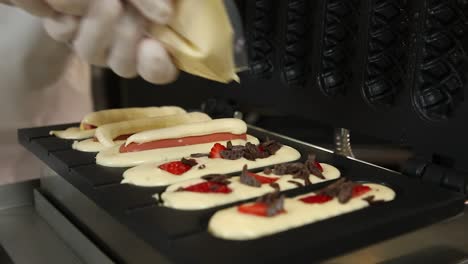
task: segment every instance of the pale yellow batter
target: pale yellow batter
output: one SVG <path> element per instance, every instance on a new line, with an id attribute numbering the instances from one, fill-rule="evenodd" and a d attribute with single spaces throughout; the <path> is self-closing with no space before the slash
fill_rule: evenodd
<path id="1" fill-rule="evenodd" d="M 336 198 L 323 204 L 307 204 L 298 200 L 302 197 L 313 195 L 313 193 L 294 198 L 285 199 L 284 204 L 285 213 L 281 213 L 271 217 L 265 217 L 242 213 L 238 212 L 237 206 L 219 211 L 210 219 L 208 229 L 210 233 L 217 237 L 230 240 L 245 240 L 254 239 L 284 231 L 297 227 L 323 220 L 336 216 L 368 207 L 370 204 L 362 199 L 373 195 L 376 200 L 389 201 L 395 199 L 395 192 L 391 189 L 382 185 L 369 183 L 363 184 L 373 188 L 368 192 L 355 198 L 344 204 L 339 203 Z"/>

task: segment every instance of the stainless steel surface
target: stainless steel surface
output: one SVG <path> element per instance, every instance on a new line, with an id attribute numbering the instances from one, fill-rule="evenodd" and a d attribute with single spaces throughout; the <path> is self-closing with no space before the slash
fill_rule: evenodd
<path id="1" fill-rule="evenodd" d="M 385 241 L 370 246 L 327 261 L 324 263 L 345 263 L 349 264 L 358 263 L 368 263 L 403 264 L 432 263 L 437 264 L 456 263 L 463 260 L 468 259 L 468 236 L 465 234 L 468 229 L 468 209 L 465 209 L 464 213 L 456 217 L 404 235 Z"/>
<path id="2" fill-rule="evenodd" d="M 106 254 L 115 255 L 117 262 L 130 263 L 140 263 L 149 261 L 152 263 L 168 263 L 169 261 L 161 254 L 137 237 L 124 226 L 108 214 L 96 206 L 96 205 L 62 177 L 51 170 L 46 170 L 41 177 L 41 185 L 42 189 L 55 199 L 59 203 L 66 208 L 74 215 L 72 216 L 92 230 L 94 236 L 98 237 L 106 246 L 112 252 L 105 252 Z"/>
<path id="3" fill-rule="evenodd" d="M 49 224 L 65 243 L 71 247 L 75 253 L 85 263 L 113 264 L 114 262 L 108 257 L 98 248 L 59 212 L 41 193 L 34 189 L 34 195 L 35 207 L 38 214 Z"/>
<path id="4" fill-rule="evenodd" d="M 0 263 L 5 264 L 13 264 L 12 260 L 3 247 L 3 246 L 0 245 Z"/>
<path id="5" fill-rule="evenodd" d="M 37 213 L 33 204 L 32 195 L 32 191 L 37 182 L 24 182 L 24 183 L 2 186 L 0 189 L 0 203 L 3 209 L 0 209 L 0 242 L 15 264 L 44 264 L 63 263 L 78 264 L 83 263 L 53 230 Z"/>
<path id="6" fill-rule="evenodd" d="M 31 205 L 33 200 L 33 189 L 39 185 L 39 180 L 32 180 L 34 181 L 29 181 L 15 184 L 11 184 L 0 186 L 0 210 L 16 207 L 27 205 Z"/>
<path id="7" fill-rule="evenodd" d="M 342 128 L 335 128 L 334 132 L 335 134 L 334 136 L 335 152 L 340 155 L 351 157 L 355 157 L 352 150 L 351 146 L 350 137 L 350 132 L 348 129 Z"/>
<path id="8" fill-rule="evenodd" d="M 306 142 L 299 140 L 273 132 L 251 125 L 247 125 L 250 127 L 254 128 L 259 131 L 262 131 L 267 132 L 273 135 L 282 137 L 285 139 L 295 142 L 318 149 L 319 149 L 326 152 L 333 153 L 335 152 L 329 149 Z M 346 158 L 371 166 L 384 170 L 389 171 L 396 173 L 398 173 L 397 171 L 391 170 L 387 168 L 370 163 L 356 158 L 350 157 L 346 157 Z"/>

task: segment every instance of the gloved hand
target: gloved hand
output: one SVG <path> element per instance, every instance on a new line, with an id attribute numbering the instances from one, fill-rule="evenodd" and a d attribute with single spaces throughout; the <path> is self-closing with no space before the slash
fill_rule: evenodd
<path id="1" fill-rule="evenodd" d="M 178 71 L 166 50 L 158 40 L 145 37 L 145 30 L 152 23 L 164 24 L 168 22 L 172 14 L 172 0 L 40 0 L 8 0 L 13 4 L 33 14 L 44 18 L 44 26 L 51 37 L 58 41 L 69 43 L 80 57 L 89 63 L 94 65 L 110 67 L 114 72 L 123 77 L 130 78 L 139 75 L 149 82 L 160 84 L 168 83 L 174 80 L 177 76 Z"/>

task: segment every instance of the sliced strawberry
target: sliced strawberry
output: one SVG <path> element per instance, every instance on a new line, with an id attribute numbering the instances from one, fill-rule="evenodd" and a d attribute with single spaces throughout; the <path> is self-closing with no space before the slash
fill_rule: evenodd
<path id="1" fill-rule="evenodd" d="M 211 159 L 217 158 L 221 158 L 221 151 L 226 150 L 226 147 L 218 143 L 216 143 L 211 149 L 210 153 L 209 154 L 209 158 L 213 158 Z"/>
<path id="2" fill-rule="evenodd" d="M 259 216 L 267 216 L 267 212 L 268 206 L 264 203 L 256 203 L 252 204 L 246 204 L 238 206 L 238 211 L 242 213 L 249 214 L 251 214 Z"/>
<path id="3" fill-rule="evenodd" d="M 268 184 L 276 182 L 279 178 L 267 177 L 256 174 L 251 172 L 247 172 L 248 175 L 254 177 L 262 184 Z"/>
<path id="4" fill-rule="evenodd" d="M 233 191 L 225 184 L 214 182 L 207 181 L 205 182 L 204 182 L 193 185 L 183 188 L 184 191 L 196 192 L 203 193 L 229 193 Z"/>
<path id="5" fill-rule="evenodd" d="M 352 196 L 353 198 L 356 197 L 360 196 L 370 191 L 372 189 L 368 186 L 364 185 L 357 185 L 353 187 Z"/>
<path id="6" fill-rule="evenodd" d="M 249 214 L 266 217 L 268 216 L 267 214 L 268 206 L 266 203 L 256 202 L 257 203 L 249 204 L 244 204 L 237 207 L 238 211 L 238 212 L 242 213 Z M 279 211 L 281 212 L 276 213 L 276 215 L 285 212 L 285 210 Z"/>
<path id="7" fill-rule="evenodd" d="M 299 200 L 305 203 L 312 204 L 322 204 L 327 202 L 333 199 L 331 196 L 323 194 L 319 194 L 317 195 L 313 195 L 302 198 Z"/>
<path id="8" fill-rule="evenodd" d="M 175 175 L 180 175 L 186 172 L 192 168 L 192 166 L 182 163 L 184 162 L 178 161 L 172 161 L 174 162 L 170 162 L 159 165 L 158 168 L 159 168 L 168 172 Z"/>
<path id="9" fill-rule="evenodd" d="M 314 165 L 322 172 L 323 172 L 323 168 L 319 162 L 315 161 L 314 160 Z"/>

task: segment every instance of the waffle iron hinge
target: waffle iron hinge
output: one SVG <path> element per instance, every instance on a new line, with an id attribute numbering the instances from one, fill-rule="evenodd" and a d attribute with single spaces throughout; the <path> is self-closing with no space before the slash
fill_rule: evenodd
<path id="1" fill-rule="evenodd" d="M 426 182 L 432 183 L 451 190 L 463 193 L 468 197 L 468 173 L 456 169 L 439 163 L 435 160 L 429 161 L 427 159 L 420 157 L 414 157 L 407 161 L 404 165 L 401 172 L 409 177 L 420 179 L 421 181 Z"/>

